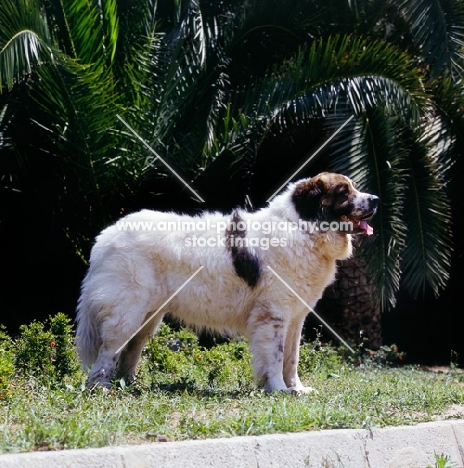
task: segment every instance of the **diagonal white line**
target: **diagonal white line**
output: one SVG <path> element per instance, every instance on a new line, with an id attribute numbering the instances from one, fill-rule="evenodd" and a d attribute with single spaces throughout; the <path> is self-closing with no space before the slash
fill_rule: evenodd
<path id="1" fill-rule="evenodd" d="M 311 312 L 339 339 L 354 355 L 355 353 L 354 349 L 348 345 L 348 343 L 344 340 L 322 319 L 306 301 L 286 282 L 273 268 L 268 265 L 268 269 L 292 292 L 309 310 Z"/>
<path id="2" fill-rule="evenodd" d="M 156 157 L 158 159 L 182 182 L 201 202 L 205 202 L 196 191 L 194 191 L 180 175 L 165 161 L 159 156 L 156 152 L 137 132 L 120 116 L 117 113 L 116 116 L 142 143 L 145 147 L 149 149 Z"/>
<path id="3" fill-rule="evenodd" d="M 340 128 L 323 143 L 304 163 L 284 182 L 273 194 L 266 202 L 270 202 L 293 178 L 296 175 L 317 155 L 337 134 L 355 117 L 353 115 L 347 119 Z"/>
<path id="4" fill-rule="evenodd" d="M 165 307 L 188 283 L 204 268 L 204 266 L 200 266 L 173 294 L 172 294 L 146 321 L 126 340 L 126 342 L 114 353 L 117 354 L 128 344 L 130 340 L 136 336 L 139 331 L 157 315 L 159 311 Z"/>

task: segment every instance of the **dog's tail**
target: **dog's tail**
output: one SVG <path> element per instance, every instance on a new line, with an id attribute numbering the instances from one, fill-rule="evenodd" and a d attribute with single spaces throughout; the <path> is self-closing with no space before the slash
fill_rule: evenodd
<path id="1" fill-rule="evenodd" d="M 98 324 L 98 306 L 89 298 L 88 275 L 83 282 L 81 293 L 78 303 L 77 308 L 76 324 L 77 324 L 75 343 L 83 368 L 88 369 L 94 364 L 97 358 L 99 349 L 102 343 L 101 337 Z"/>

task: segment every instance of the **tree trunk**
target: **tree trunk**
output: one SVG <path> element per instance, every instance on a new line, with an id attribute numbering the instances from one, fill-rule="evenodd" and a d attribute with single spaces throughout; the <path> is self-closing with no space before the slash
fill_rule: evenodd
<path id="1" fill-rule="evenodd" d="M 356 249 L 353 257 L 339 263 L 336 281 L 326 289 L 323 296 L 317 305 L 316 310 L 327 323 L 348 343 L 363 344 L 367 348 L 375 350 L 382 346 L 381 314 L 380 308 L 373 299 L 373 287 L 365 273 L 365 262 L 360 255 L 356 255 Z M 323 334 L 329 336 L 329 332 L 323 329 Z M 331 335 L 330 339 L 336 341 Z"/>

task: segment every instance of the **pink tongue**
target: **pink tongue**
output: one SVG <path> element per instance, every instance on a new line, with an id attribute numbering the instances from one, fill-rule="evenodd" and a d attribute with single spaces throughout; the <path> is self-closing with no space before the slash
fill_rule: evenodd
<path id="1" fill-rule="evenodd" d="M 360 222 L 360 228 L 366 232 L 366 235 L 372 235 L 373 233 L 373 228 L 366 222 L 362 220 Z"/>

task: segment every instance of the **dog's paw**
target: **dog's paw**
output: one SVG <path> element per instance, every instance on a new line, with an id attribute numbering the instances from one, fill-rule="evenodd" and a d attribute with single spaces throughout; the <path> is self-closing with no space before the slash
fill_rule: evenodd
<path id="1" fill-rule="evenodd" d="M 311 387 L 297 386 L 299 387 L 289 387 L 288 386 L 287 391 L 292 394 L 298 396 L 310 394 L 318 394 L 319 392 L 315 389 Z"/>

